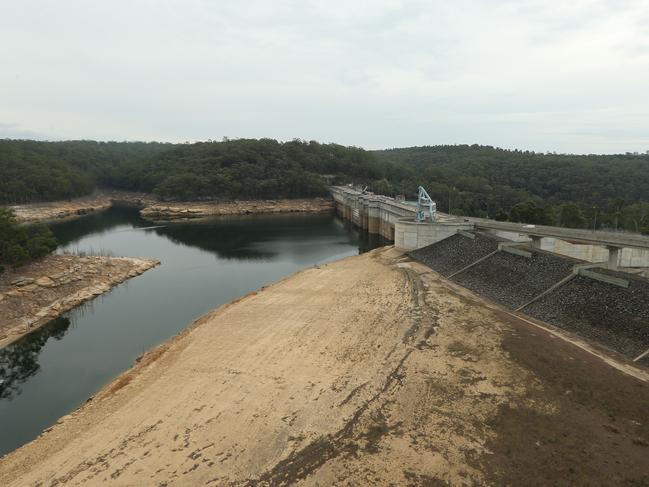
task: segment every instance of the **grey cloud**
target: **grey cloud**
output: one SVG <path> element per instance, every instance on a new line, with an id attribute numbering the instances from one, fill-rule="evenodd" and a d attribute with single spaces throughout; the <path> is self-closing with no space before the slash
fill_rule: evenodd
<path id="1" fill-rule="evenodd" d="M 0 127 L 0 137 L 31 133 L 40 138 L 155 139 L 177 141 L 229 137 L 307 138 L 375 148 L 409 145 L 464 142 L 567 152 L 611 152 L 649 149 L 649 119 L 636 113 L 649 113 L 647 51 L 649 6 L 645 0 L 604 1 L 578 0 L 572 2 L 459 0 L 455 2 L 420 0 L 275 0 L 223 1 L 193 0 L 116 0 L 112 2 L 26 0 L 5 5 L 0 21 L 0 57 L 3 61 L 3 75 L 0 79 L 0 120 L 14 121 L 19 125 Z"/>

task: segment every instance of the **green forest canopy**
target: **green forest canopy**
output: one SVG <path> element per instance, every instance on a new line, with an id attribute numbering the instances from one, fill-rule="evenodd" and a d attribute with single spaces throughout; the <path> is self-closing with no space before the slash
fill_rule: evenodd
<path id="1" fill-rule="evenodd" d="M 162 199 L 250 199 L 307 197 L 325 195 L 329 184 L 362 184 L 377 193 L 413 198 L 419 185 L 425 186 L 440 210 L 460 214 L 534 223 L 591 228 L 624 228 L 635 231 L 649 231 L 649 155 L 579 155 L 547 154 L 474 145 L 427 146 L 367 152 L 361 148 L 296 140 L 282 143 L 271 139 L 238 139 L 184 144 L 76 141 L 58 142 L 40 142 L 21 140 L 0 140 L 0 203 L 19 203 L 70 198 L 88 194 L 97 188 L 118 189 L 153 193 Z"/>

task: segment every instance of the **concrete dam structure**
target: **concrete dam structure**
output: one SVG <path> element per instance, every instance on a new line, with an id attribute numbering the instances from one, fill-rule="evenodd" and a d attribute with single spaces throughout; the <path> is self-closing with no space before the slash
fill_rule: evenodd
<path id="1" fill-rule="evenodd" d="M 392 198 L 380 195 L 367 194 L 347 187 L 331 187 L 336 211 L 339 216 L 371 234 L 376 234 L 394 242 L 398 249 L 409 250 L 422 247 L 456 234 L 459 230 L 469 230 L 473 228 L 472 224 L 441 214 L 434 224 L 415 222 L 416 205 L 398 201 Z"/>
<path id="2" fill-rule="evenodd" d="M 378 234 L 385 238 L 394 242 L 396 248 L 406 251 L 414 250 L 432 244 L 463 231 L 479 230 L 512 241 L 530 243 L 532 247 L 590 262 L 608 262 L 607 267 L 614 269 L 618 267 L 649 267 L 649 236 L 623 232 L 597 231 L 506 222 L 470 217 L 455 217 L 447 214 L 437 213 L 438 217 L 434 222 L 415 222 L 416 205 L 385 196 L 367 193 L 345 186 L 335 186 L 330 188 L 335 204 L 336 211 L 339 216 L 371 234 Z"/>
<path id="3" fill-rule="evenodd" d="M 426 265 L 444 277 L 514 312 L 520 312 L 602 346 L 639 363 L 649 364 L 649 280 L 634 274 L 618 271 L 620 267 L 635 267 L 640 269 L 649 267 L 649 237 L 632 234 L 537 226 L 470 218 L 455 218 L 442 214 L 434 221 L 414 222 L 415 206 L 383 196 L 363 194 L 350 188 L 332 188 L 338 214 L 362 229 L 394 241 L 396 248 L 408 252 L 412 258 Z"/>

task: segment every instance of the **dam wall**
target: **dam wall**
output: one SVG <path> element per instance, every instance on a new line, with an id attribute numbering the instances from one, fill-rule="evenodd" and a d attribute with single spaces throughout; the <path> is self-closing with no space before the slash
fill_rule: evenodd
<path id="1" fill-rule="evenodd" d="M 334 186 L 331 190 L 334 201 L 336 213 L 344 220 L 348 221 L 371 234 L 377 234 L 390 241 L 395 241 L 395 226 L 400 219 L 414 216 L 413 206 L 384 196 L 366 194 Z"/>
<path id="2" fill-rule="evenodd" d="M 370 234 L 376 234 L 394 242 L 396 249 L 410 251 L 428 246 L 462 231 L 477 230 L 490 233 L 497 237 L 516 242 L 530 243 L 533 248 L 592 263 L 606 262 L 606 266 L 613 269 L 620 267 L 637 268 L 649 268 L 649 236 L 625 232 L 578 229 L 496 221 L 487 219 L 470 217 L 455 217 L 438 212 L 435 221 L 415 222 L 416 205 L 384 196 L 360 191 L 348 186 L 335 186 L 330 188 L 337 213 L 344 219 Z"/>
<path id="3" fill-rule="evenodd" d="M 376 234 L 395 243 L 395 247 L 404 250 L 413 250 L 447 238 L 462 230 L 473 230 L 473 224 L 459 219 L 451 218 L 442 215 L 435 223 L 420 223 L 413 221 L 416 210 L 416 205 L 398 201 L 385 196 L 362 193 L 345 187 L 332 187 L 331 190 L 334 201 L 336 213 L 344 220 L 371 234 Z"/>

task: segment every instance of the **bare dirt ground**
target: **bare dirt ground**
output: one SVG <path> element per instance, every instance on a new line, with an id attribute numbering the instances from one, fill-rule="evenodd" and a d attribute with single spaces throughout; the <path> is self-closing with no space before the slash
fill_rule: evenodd
<path id="1" fill-rule="evenodd" d="M 40 326 L 82 303 L 104 293 L 123 281 L 136 276 L 159 264 L 159 261 L 131 258 L 122 258 L 95 256 L 52 255 L 14 271 L 0 274 L 0 349 Z"/>
<path id="2" fill-rule="evenodd" d="M 541 485 L 646 485 L 649 481 L 649 374 L 640 368 L 634 377 L 608 365 L 598 357 L 542 329 L 486 304 L 468 292 L 461 291 L 428 269 L 399 256 L 394 250 L 383 249 L 307 270 L 207 314 L 180 335 L 146 354 L 132 369 L 116 379 L 79 410 L 67 416 L 39 438 L 0 460 L 0 486 L 101 484 L 150 486 L 375 485 L 496 485 L 526 486 Z"/>
<path id="3" fill-rule="evenodd" d="M 329 211 L 333 209 L 333 201 L 329 198 L 312 198 L 308 199 L 290 199 L 220 202 L 192 202 L 156 203 L 143 208 L 140 212 L 144 218 L 163 221 L 196 218 L 204 218 L 223 215 L 238 215 L 272 213 L 310 212 L 308 213 Z"/>

